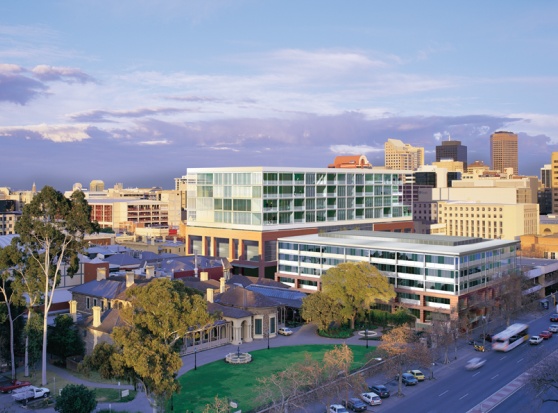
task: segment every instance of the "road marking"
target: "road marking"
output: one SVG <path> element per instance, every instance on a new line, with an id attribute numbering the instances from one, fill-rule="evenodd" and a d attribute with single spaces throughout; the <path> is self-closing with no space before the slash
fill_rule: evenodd
<path id="1" fill-rule="evenodd" d="M 439 398 L 440 397 L 447 393 L 449 390 L 444 391 L 443 393 L 439 394 Z"/>
<path id="2" fill-rule="evenodd" d="M 466 394 L 459 399 L 460 400 L 465 399 L 463 398 L 468 397 L 468 393 Z"/>
<path id="3" fill-rule="evenodd" d="M 522 358 L 518 360 L 517 359 L 516 363 L 519 363 L 523 361 L 525 359 Z"/>
<path id="4" fill-rule="evenodd" d="M 498 374 L 494 376 L 490 379 L 492 380 L 498 377 L 500 375 Z"/>
<path id="5" fill-rule="evenodd" d="M 481 371 L 475 373 L 475 375 L 474 373 L 472 377 L 476 377 L 475 376 L 481 373 L 479 372 Z"/>

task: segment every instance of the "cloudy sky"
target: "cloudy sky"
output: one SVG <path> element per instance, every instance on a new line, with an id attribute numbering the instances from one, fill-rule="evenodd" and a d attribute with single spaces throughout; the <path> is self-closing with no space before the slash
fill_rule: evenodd
<path id="1" fill-rule="evenodd" d="M 450 136 L 468 146 L 468 159 L 489 162 L 489 135 L 496 130 L 512 131 L 519 134 L 520 173 L 536 175 L 558 147 L 558 24 L 558 2 L 548 0 L 495 2 L 389 1 L 355 0 L 348 2 L 324 0 L 32 0 L 0 2 L 0 185 L 22 190 L 50 185 L 64 191 L 77 181 L 87 186 L 92 179 L 102 179 L 107 187 L 121 182 L 126 187 L 173 187 L 173 178 L 184 175 L 189 167 L 250 166 L 292 166 L 325 167 L 338 155 L 365 154 L 374 165 L 383 165 L 383 143 L 390 137 L 425 148 L 427 163 L 434 159 L 435 146 Z"/>

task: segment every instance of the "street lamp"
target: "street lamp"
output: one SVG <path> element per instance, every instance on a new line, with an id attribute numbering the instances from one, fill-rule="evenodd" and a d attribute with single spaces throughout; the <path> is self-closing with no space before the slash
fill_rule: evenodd
<path id="1" fill-rule="evenodd" d="M 366 346 L 367 350 L 369 348 L 368 337 L 368 331 L 367 327 L 365 331 L 366 342 Z"/>
<path id="2" fill-rule="evenodd" d="M 267 348 L 269 351 L 270 347 L 270 334 L 268 331 L 267 336 Z"/>
<path id="3" fill-rule="evenodd" d="M 194 347 L 194 370 L 197 370 L 197 347 Z"/>

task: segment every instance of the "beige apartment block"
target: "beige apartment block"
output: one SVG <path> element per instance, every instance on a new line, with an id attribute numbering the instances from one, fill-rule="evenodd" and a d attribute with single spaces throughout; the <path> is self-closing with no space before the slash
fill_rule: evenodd
<path id="1" fill-rule="evenodd" d="M 517 204 L 483 203 L 456 201 L 439 201 L 438 206 L 438 223 L 446 225 L 446 234 L 450 236 L 459 236 L 514 240 L 518 237 L 528 234 L 538 234 L 539 228 L 539 204 Z"/>
<path id="2" fill-rule="evenodd" d="M 464 172 L 464 163 L 460 161 L 446 160 L 442 160 L 438 162 L 432 162 L 432 166 L 439 168 L 443 168 L 447 170 L 449 172 Z"/>
<path id="3" fill-rule="evenodd" d="M 424 148 L 420 147 L 414 147 L 409 144 L 405 144 L 401 140 L 395 139 L 388 139 L 384 146 L 385 148 L 385 168 L 399 170 L 415 170 L 424 164 Z"/>
<path id="4" fill-rule="evenodd" d="M 97 221 L 102 228 L 111 228 L 118 232 L 127 232 L 134 233 L 136 227 L 168 227 L 169 223 L 168 211 L 169 207 L 167 202 L 155 201 L 144 199 L 131 199 L 120 198 L 116 199 L 90 199 L 88 202 L 92 209 L 91 219 Z"/>
<path id="5" fill-rule="evenodd" d="M 490 138 L 490 146 L 492 169 L 502 172 L 507 168 L 513 168 L 514 174 L 518 174 L 518 135 L 512 132 L 498 131 L 492 134 Z"/>

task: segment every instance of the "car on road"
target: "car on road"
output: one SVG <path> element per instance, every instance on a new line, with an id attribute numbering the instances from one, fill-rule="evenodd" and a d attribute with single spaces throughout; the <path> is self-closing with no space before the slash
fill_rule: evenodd
<path id="1" fill-rule="evenodd" d="M 552 332 L 553 333 L 558 333 L 558 325 L 550 325 L 548 329 L 548 331 Z"/>
<path id="2" fill-rule="evenodd" d="M 362 393 L 361 396 L 362 400 L 371 405 L 378 405 L 382 404 L 382 401 L 380 397 L 376 394 L 372 392 L 368 392 L 366 393 Z"/>
<path id="3" fill-rule="evenodd" d="M 330 405 L 329 412 L 330 413 L 348 413 L 347 409 L 343 406 L 338 404 L 332 404 L 334 405 Z"/>
<path id="4" fill-rule="evenodd" d="M 290 328 L 286 327 L 282 327 L 278 329 L 278 334 L 286 336 L 289 336 L 293 334 L 293 332 Z"/>
<path id="5" fill-rule="evenodd" d="M 492 335 L 488 333 L 483 333 L 485 334 L 480 334 L 479 338 L 480 340 L 484 340 L 488 342 L 492 342 Z"/>
<path id="6" fill-rule="evenodd" d="M 471 359 L 470 359 L 465 366 L 467 370 L 475 370 L 481 367 L 485 364 L 486 360 L 478 357 L 476 357 Z"/>
<path id="7" fill-rule="evenodd" d="M 412 370 L 407 371 L 407 373 L 409 373 L 413 375 L 418 381 L 423 381 L 425 380 L 425 376 L 424 375 L 420 370 L 416 369 Z"/>
<path id="8" fill-rule="evenodd" d="M 546 330 L 544 331 L 542 331 L 539 335 L 539 337 L 542 337 L 544 339 L 550 339 L 552 337 L 552 333 L 550 331 Z"/>
<path id="9" fill-rule="evenodd" d="M 406 386 L 412 385 L 416 385 L 418 382 L 418 381 L 412 374 L 408 373 L 403 373 L 402 376 L 402 384 L 404 384 Z M 399 376 L 396 376 L 396 380 L 399 380 Z"/>
<path id="10" fill-rule="evenodd" d="M 382 385 L 371 385 L 373 386 L 369 386 L 369 390 L 377 394 L 382 398 L 389 398 L 390 396 L 390 392 L 386 386 Z"/>
<path id="11" fill-rule="evenodd" d="M 550 321 L 553 322 L 554 322 L 558 321 L 558 314 L 552 314 L 550 317 Z"/>
<path id="12" fill-rule="evenodd" d="M 361 400 L 355 397 L 353 397 L 342 401 L 342 405 L 345 407 L 349 410 L 356 412 L 363 412 L 367 410 L 367 405 Z"/>
<path id="13" fill-rule="evenodd" d="M 32 384 L 28 381 L 11 380 L 8 384 L 1 385 L 0 388 L 0 392 L 5 393 L 10 393 L 14 390 L 31 385 Z"/>
<path id="14" fill-rule="evenodd" d="M 533 345 L 537 345 L 541 343 L 543 340 L 543 338 L 539 336 L 531 336 L 529 340 L 529 344 Z"/>

